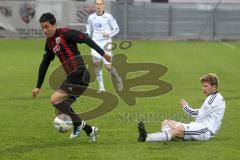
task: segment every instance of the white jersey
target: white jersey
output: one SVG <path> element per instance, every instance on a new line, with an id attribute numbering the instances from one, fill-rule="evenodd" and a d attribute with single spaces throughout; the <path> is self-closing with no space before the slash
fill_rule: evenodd
<path id="1" fill-rule="evenodd" d="M 208 96 L 202 105 L 200 109 L 192 109 L 191 107 L 187 106 L 182 109 L 189 115 L 196 118 L 195 122 L 200 123 L 207 127 L 207 128 L 211 133 L 215 135 L 219 129 L 221 125 L 225 110 L 225 102 L 223 98 L 219 92 L 214 93 L 216 94 L 210 95 Z"/>
<path id="2" fill-rule="evenodd" d="M 111 38 L 117 34 L 119 32 L 119 28 L 117 23 L 113 16 L 110 14 L 106 12 L 104 12 L 104 14 L 100 16 L 99 16 L 95 13 L 91 14 L 88 18 L 87 23 L 87 27 L 86 25 L 87 30 L 86 33 L 87 33 L 91 36 L 94 41 L 108 40 L 111 41 Z M 105 32 L 109 33 L 110 37 L 110 38 L 104 38 L 103 35 L 104 31 Z"/>

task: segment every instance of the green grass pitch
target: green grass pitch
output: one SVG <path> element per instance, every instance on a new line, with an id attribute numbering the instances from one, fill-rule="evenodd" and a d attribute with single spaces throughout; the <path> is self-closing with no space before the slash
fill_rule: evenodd
<path id="1" fill-rule="evenodd" d="M 50 104 L 50 96 L 53 91 L 47 83 L 49 76 L 59 64 L 57 57 L 49 68 L 45 81 L 38 98 L 34 99 L 31 96 L 31 91 L 35 86 L 37 77 L 38 67 L 42 58 L 44 45 L 44 39 L 22 39 L 20 40 L 0 40 L 0 109 L 0 160 L 64 160 L 69 159 L 73 160 L 78 159 L 85 160 L 98 159 L 109 160 L 116 159 L 129 160 L 133 159 L 142 160 L 150 159 L 183 160 L 201 159 L 206 160 L 211 160 L 240 159 L 240 129 L 239 125 L 240 95 L 240 46 L 238 42 L 231 42 L 227 43 L 217 42 L 184 42 L 180 41 L 176 42 L 152 41 L 133 41 L 133 46 L 127 50 L 116 49 L 114 54 L 125 54 L 128 58 L 128 63 L 157 63 L 166 66 L 169 71 L 159 79 L 169 82 L 173 86 L 173 90 L 166 94 L 157 97 L 147 98 L 137 98 L 137 102 L 135 106 L 129 106 L 120 98 L 110 82 L 110 78 L 104 70 L 105 85 L 108 91 L 117 97 L 119 101 L 118 106 L 111 112 L 98 118 L 89 121 L 89 123 L 99 126 L 100 132 L 97 143 L 88 143 L 85 133 L 75 140 L 69 141 L 69 133 L 65 134 L 57 133 L 53 127 L 54 112 L 53 108 Z M 137 121 L 142 120 L 146 120 L 146 129 L 150 132 L 155 132 L 159 130 L 160 123 L 165 117 L 174 118 L 186 122 L 192 121 L 184 114 L 179 104 L 179 99 L 184 98 L 193 106 L 199 107 L 205 98 L 202 93 L 199 78 L 203 75 L 210 72 L 214 72 L 220 77 L 220 91 L 225 99 L 227 108 L 221 129 L 214 139 L 205 142 L 195 141 L 188 142 L 182 141 L 172 141 L 166 144 L 160 143 L 137 143 Z M 87 111 L 99 104 L 99 101 L 93 98 L 81 97 L 74 105 L 75 110 L 80 111 Z M 89 49 L 84 45 L 78 45 L 83 54 L 89 54 Z M 91 88 L 97 88 L 96 82 L 91 84 Z M 132 77 L 137 74 L 132 73 Z"/>

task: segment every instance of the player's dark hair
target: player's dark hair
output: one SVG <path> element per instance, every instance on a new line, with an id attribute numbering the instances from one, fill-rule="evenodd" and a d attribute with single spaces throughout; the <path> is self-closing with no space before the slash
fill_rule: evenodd
<path id="1" fill-rule="evenodd" d="M 54 15 L 52 13 L 48 12 L 43 14 L 42 14 L 40 18 L 39 19 L 40 24 L 41 23 L 46 22 L 48 22 L 52 25 L 56 24 L 56 19 Z"/>
<path id="2" fill-rule="evenodd" d="M 207 82 L 211 84 L 212 86 L 215 85 L 217 86 L 215 87 L 218 87 L 219 81 L 217 75 L 213 73 L 208 73 L 210 74 L 204 75 L 204 76 L 200 78 L 201 83 Z"/>

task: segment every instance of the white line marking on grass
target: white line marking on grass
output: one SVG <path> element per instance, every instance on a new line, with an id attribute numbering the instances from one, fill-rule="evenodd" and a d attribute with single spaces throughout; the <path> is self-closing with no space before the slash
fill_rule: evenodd
<path id="1" fill-rule="evenodd" d="M 231 44 L 226 42 L 222 42 L 222 44 L 229 48 L 233 49 L 237 48 L 235 46 L 231 45 Z"/>

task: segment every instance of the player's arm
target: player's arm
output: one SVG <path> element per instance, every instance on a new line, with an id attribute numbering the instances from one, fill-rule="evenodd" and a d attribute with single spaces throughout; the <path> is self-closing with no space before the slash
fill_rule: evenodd
<path id="1" fill-rule="evenodd" d="M 88 45 L 90 47 L 95 50 L 108 61 L 110 62 L 111 60 L 111 56 L 109 54 L 105 53 L 105 51 L 100 47 L 90 38 L 88 34 L 85 34 L 81 32 L 73 30 L 71 30 L 64 35 L 67 40 L 74 43 L 84 43 Z"/>
<path id="2" fill-rule="evenodd" d="M 184 112 L 193 117 L 197 117 L 199 113 L 199 109 L 194 109 L 189 106 L 186 100 L 182 99 L 180 102 L 180 103 L 182 107 Z"/>
<path id="3" fill-rule="evenodd" d="M 111 62 L 112 57 L 108 54 L 106 53 L 105 52 L 102 48 L 97 45 L 87 34 L 84 34 L 84 38 L 82 39 L 82 43 L 84 43 L 88 45 L 90 47 L 95 50 L 109 62 Z"/>
<path id="4" fill-rule="evenodd" d="M 53 53 L 52 53 L 47 50 L 46 51 L 44 55 L 41 63 L 39 67 L 38 76 L 38 78 L 36 88 L 33 89 L 32 94 L 33 97 L 36 97 L 39 92 L 44 80 L 47 70 L 49 66 L 49 65 L 54 58 L 55 57 Z"/>
<path id="5" fill-rule="evenodd" d="M 119 27 L 114 17 L 112 16 L 110 16 L 110 24 L 112 29 L 109 33 L 109 36 L 112 37 L 119 33 Z"/>

